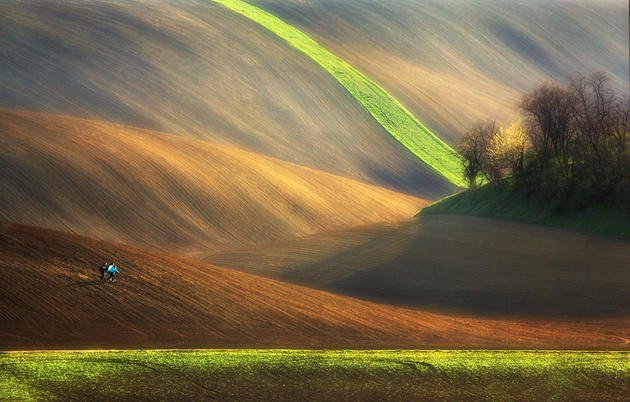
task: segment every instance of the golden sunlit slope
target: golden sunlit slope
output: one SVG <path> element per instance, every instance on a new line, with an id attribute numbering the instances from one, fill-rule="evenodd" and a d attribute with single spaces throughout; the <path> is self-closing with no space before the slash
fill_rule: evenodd
<path id="1" fill-rule="evenodd" d="M 418 220 L 396 225 L 376 225 L 317 235 L 259 247 L 250 250 L 230 251 L 206 257 L 207 262 L 285 281 L 370 300 L 417 308 L 476 316 L 610 317 L 619 316 L 630 317 L 630 242 L 535 225 L 460 215 L 434 215 L 422 217 Z"/>
<path id="2" fill-rule="evenodd" d="M 436 199 L 452 191 L 454 187 L 435 173 L 388 134 L 337 81 L 319 66 L 260 26 L 210 1 L 128 2 L 102 1 L 62 2 L 29 0 L 0 2 L 0 107 L 70 115 L 146 128 L 228 145 L 427 198 Z"/>
<path id="3" fill-rule="evenodd" d="M 342 58 L 386 89 L 426 125 L 443 139 L 454 142 L 464 130 L 478 119 L 495 118 L 506 122 L 515 117 L 516 106 L 521 94 L 537 85 L 543 80 L 558 80 L 564 84 L 568 76 L 577 71 L 588 73 L 598 70 L 606 71 L 612 76 L 614 87 L 628 94 L 628 2 L 620 0 L 608 1 L 588 0 L 584 1 L 444 0 L 349 0 L 345 1 L 323 0 L 251 0 L 258 6 L 304 31 L 333 53 Z"/>
<path id="4" fill-rule="evenodd" d="M 553 322 L 530 320 L 489 320 L 458 318 L 380 305 L 280 282 L 205 264 L 177 259 L 162 253 L 146 251 L 69 234 L 32 227 L 0 222 L 0 349 L 72 348 L 189 347 L 255 346 L 306 347 L 503 347 L 599 348 L 628 349 L 626 320 L 593 320 Z M 119 264 L 120 274 L 115 283 L 97 282 L 97 266 L 110 258 Z"/>
<path id="5" fill-rule="evenodd" d="M 0 109 L 0 219 L 75 232 L 98 238 L 186 253 L 239 246 L 380 221 L 391 221 L 413 216 L 427 201 L 234 148 L 140 129 L 70 117 Z"/>

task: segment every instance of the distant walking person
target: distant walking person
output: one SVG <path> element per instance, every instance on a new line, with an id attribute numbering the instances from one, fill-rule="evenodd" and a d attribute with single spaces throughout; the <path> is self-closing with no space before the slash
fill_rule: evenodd
<path id="1" fill-rule="evenodd" d="M 107 271 L 109 266 L 112 263 L 106 263 L 99 267 L 100 273 L 100 277 L 99 281 L 101 281 L 103 280 L 105 275 Z"/>
<path id="2" fill-rule="evenodd" d="M 115 274 L 120 272 L 118 270 L 113 263 L 111 263 L 108 268 L 107 270 L 108 276 L 108 281 L 113 282 L 115 281 Z"/>

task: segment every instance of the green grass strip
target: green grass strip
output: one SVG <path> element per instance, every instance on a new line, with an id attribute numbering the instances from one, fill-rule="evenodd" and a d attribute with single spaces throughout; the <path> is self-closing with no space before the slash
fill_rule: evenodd
<path id="1" fill-rule="evenodd" d="M 239 0 L 212 0 L 250 19 L 266 28 L 311 58 L 325 69 L 350 92 L 353 97 L 395 138 L 413 153 L 443 176 L 460 187 L 466 187 L 461 171 L 460 157 L 457 153 L 422 124 L 397 101 L 379 86 L 341 59 L 324 48 L 304 33 L 271 14 L 246 2 Z"/>
<path id="2" fill-rule="evenodd" d="M 50 352 L 38 353 L 0 353 L 0 400 L 236 400 L 240 401 L 281 400 L 603 400 L 627 400 L 630 390 L 630 355 L 626 352 L 516 351 L 369 351 L 343 350 L 319 351 L 297 350 L 234 350 Z"/>

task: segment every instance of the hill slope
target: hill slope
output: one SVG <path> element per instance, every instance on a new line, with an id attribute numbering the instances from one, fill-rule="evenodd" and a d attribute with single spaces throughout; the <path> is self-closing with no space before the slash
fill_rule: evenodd
<path id="1" fill-rule="evenodd" d="M 427 201 L 233 148 L 140 129 L 69 117 L 0 109 L 0 211 L 0 219 L 76 232 L 100 238 L 192 255 L 202 251 L 239 246 L 380 221 L 391 221 L 413 216 Z"/>
<path id="2" fill-rule="evenodd" d="M 477 188 L 473 190 L 463 191 L 436 202 L 420 211 L 420 215 L 441 214 L 455 214 L 459 213 L 538 223 L 576 230 L 630 238 L 630 203 L 618 195 L 590 197 L 581 193 L 566 195 L 557 194 L 552 198 L 547 198 L 535 193 L 531 194 L 508 180 L 497 186 L 488 184 Z"/>
<path id="3" fill-rule="evenodd" d="M 0 14 L 0 107 L 70 115 L 136 126 L 229 145 L 370 183 L 434 199 L 452 192 L 454 188 L 388 134 L 339 83 L 320 67 L 262 27 L 212 2 L 171 1 L 167 3 L 129 1 L 44 2 L 29 0 L 1 2 Z"/>
<path id="4" fill-rule="evenodd" d="M 375 81 L 396 98 L 421 121 L 442 138 L 452 143 L 476 120 L 488 117 L 506 121 L 514 118 L 516 104 L 522 92 L 530 90 L 542 80 L 558 80 L 564 84 L 568 75 L 578 71 L 588 73 L 603 69 L 612 76 L 614 86 L 622 93 L 628 93 L 629 78 L 628 3 L 620 0 L 608 1 L 588 0 L 584 1 L 442 0 L 416 1 L 349 0 L 344 2 L 325 0 L 289 1 L 285 0 L 251 0 L 251 2 L 302 30 L 329 50 Z"/>
<path id="5" fill-rule="evenodd" d="M 327 71 L 348 90 L 357 101 L 396 139 L 408 149 L 436 171 L 458 186 L 465 187 L 466 184 L 462 177 L 461 160 L 457 153 L 423 125 L 399 103 L 373 81 L 336 56 L 331 53 L 302 32 L 278 18 L 259 8 L 241 0 L 213 0 L 263 26 L 312 59 Z"/>
<path id="6" fill-rule="evenodd" d="M 443 347 L 564 347 L 627 348 L 627 321 L 584 320 L 580 322 L 509 321 L 463 319 L 378 305 L 203 264 L 176 259 L 164 254 L 115 245 L 78 236 L 8 223 L 0 223 L 0 252 L 2 280 L 0 284 L 0 349 L 37 348 L 153 347 L 266 346 L 301 347 L 385 347 L 406 346 Z M 119 264 L 121 273 L 117 283 L 99 283 L 96 279 L 96 265 L 111 258 Z"/>
<path id="7" fill-rule="evenodd" d="M 605 317 L 610 316 L 630 317 L 630 241 L 606 238 L 535 225 L 460 215 L 432 215 L 398 225 L 375 225 L 312 236 L 245 250 L 227 252 L 206 257 L 207 262 L 294 283 L 370 300 L 403 306 L 475 316 Z"/>

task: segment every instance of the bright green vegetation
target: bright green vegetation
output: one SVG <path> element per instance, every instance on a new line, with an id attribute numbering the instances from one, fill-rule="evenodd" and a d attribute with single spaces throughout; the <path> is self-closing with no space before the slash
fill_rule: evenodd
<path id="1" fill-rule="evenodd" d="M 539 196 L 528 194 L 516 188 L 509 181 L 498 185 L 486 184 L 474 190 L 461 192 L 443 199 L 422 210 L 419 215 L 447 213 L 458 213 L 511 219 L 615 236 L 630 237 L 630 209 L 623 201 L 609 200 L 605 202 L 590 200 L 579 194 L 575 194 L 563 197 L 559 195 L 552 199 L 543 199 Z"/>
<path id="2" fill-rule="evenodd" d="M 464 187 L 466 182 L 462 179 L 460 158 L 458 154 L 423 125 L 408 111 L 382 88 L 345 62 L 331 53 L 301 31 L 261 9 L 240 0 L 213 0 L 263 26 L 311 58 L 325 69 L 346 88 L 381 125 L 395 138 L 413 153 L 446 178 L 458 186 Z"/>
<path id="3" fill-rule="evenodd" d="M 462 399 L 575 400 L 618 400 L 626 398 L 630 391 L 630 352 L 500 351 L 308 351 L 276 350 L 207 350 L 203 351 L 127 351 L 8 353 L 0 354 L 0 399 L 84 400 L 88 399 L 112 400 L 131 399 L 167 399 L 310 400 L 360 400 Z"/>

